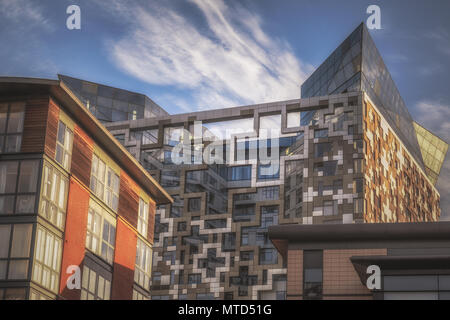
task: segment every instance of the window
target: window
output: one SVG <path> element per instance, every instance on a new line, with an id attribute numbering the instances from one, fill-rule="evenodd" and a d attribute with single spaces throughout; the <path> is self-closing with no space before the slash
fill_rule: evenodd
<path id="1" fill-rule="evenodd" d="M 314 145 L 315 149 L 315 157 L 319 158 L 327 156 L 329 156 L 330 152 L 331 154 L 333 150 L 332 145 L 332 143 L 318 143 Z"/>
<path id="2" fill-rule="evenodd" d="M 150 300 L 149 296 L 145 295 L 138 291 L 134 289 L 133 290 L 133 296 L 132 300 Z"/>
<path id="3" fill-rule="evenodd" d="M 29 260 L 31 240 L 32 226 L 31 224 L 19 224 L 13 225 L 7 224 L 9 225 L 0 225 L 0 280 L 11 280 L 28 279 L 28 274 Z"/>
<path id="4" fill-rule="evenodd" d="M 141 198 L 140 197 L 139 206 L 139 210 L 138 223 L 137 228 L 139 233 L 145 237 L 147 237 L 148 228 L 149 210 L 149 205 Z"/>
<path id="5" fill-rule="evenodd" d="M 0 214 L 27 214 L 35 212 L 35 194 L 37 187 L 39 168 L 39 161 L 16 161 L 12 162 L 0 162 Z"/>
<path id="6" fill-rule="evenodd" d="M 10 104 L 4 103 L 0 104 L 0 153 L 13 153 L 20 152 L 22 137 L 24 118 L 25 106 L 25 102 L 19 102 Z"/>
<path id="7" fill-rule="evenodd" d="M 82 282 L 81 295 L 81 300 L 110 300 L 111 286 L 111 282 L 103 277 L 87 266 L 83 266 Z"/>
<path id="8" fill-rule="evenodd" d="M 39 300 L 43 301 L 48 300 L 54 300 L 49 297 L 36 290 L 32 289 L 30 289 L 30 300 L 35 300 L 35 301 Z"/>
<path id="9" fill-rule="evenodd" d="M 106 203 L 109 207 L 115 211 L 117 211 L 118 207 L 119 191 L 119 178 L 117 174 L 109 167 L 97 156 L 93 155 L 92 167 L 91 176 L 91 189 L 97 197 Z"/>
<path id="10" fill-rule="evenodd" d="M 228 180 L 230 181 L 234 181 L 251 180 L 251 166 L 234 166 L 236 167 L 232 167 L 228 168 Z"/>
<path id="11" fill-rule="evenodd" d="M 314 138 L 324 138 L 328 137 L 328 129 L 317 129 L 319 130 L 314 130 Z"/>
<path id="12" fill-rule="evenodd" d="M 356 193 L 362 193 L 363 191 L 364 180 L 362 179 L 355 179 L 353 183 L 353 192 Z"/>
<path id="13" fill-rule="evenodd" d="M 181 127 L 167 127 L 169 128 L 164 128 L 164 145 L 173 146 L 175 146 L 183 140 L 183 128 Z"/>
<path id="14" fill-rule="evenodd" d="M 324 207 L 323 210 L 324 216 L 329 216 L 338 215 L 338 204 L 337 200 L 333 200 L 335 201 L 324 201 L 323 203 Z"/>
<path id="15" fill-rule="evenodd" d="M 276 250 L 277 249 L 260 249 L 259 254 L 259 264 L 262 265 L 273 264 L 277 264 L 278 256 Z"/>
<path id="16" fill-rule="evenodd" d="M 303 269 L 304 274 L 303 279 L 304 279 L 303 288 L 303 298 L 308 300 L 315 299 L 322 299 L 322 282 L 323 260 L 323 255 L 322 251 L 317 250 L 305 250 L 303 253 Z"/>
<path id="17" fill-rule="evenodd" d="M 240 253 L 240 260 L 243 261 L 253 261 L 254 253 L 253 251 L 243 251 L 241 252 Z"/>
<path id="18" fill-rule="evenodd" d="M 114 135 L 114 136 L 122 146 L 125 146 L 125 134 L 118 134 Z"/>
<path id="19" fill-rule="evenodd" d="M 26 289 L 24 288 L 6 288 L 4 289 L 0 289 L 0 300 L 25 300 L 26 298 Z"/>
<path id="20" fill-rule="evenodd" d="M 33 272 L 33 280 L 40 284 L 44 287 L 56 293 L 58 292 L 61 257 L 62 249 L 62 240 L 57 237 L 44 228 L 39 226 L 37 230 L 35 256 L 35 260 Z"/>
<path id="21" fill-rule="evenodd" d="M 201 282 L 201 274 L 189 274 L 188 277 L 188 284 L 200 284 Z"/>
<path id="22" fill-rule="evenodd" d="M 72 151 L 73 135 L 72 131 L 61 121 L 59 121 L 57 141 L 56 148 L 56 153 L 55 160 L 60 164 L 67 170 L 70 170 L 71 156 Z"/>
<path id="23" fill-rule="evenodd" d="M 149 290 L 150 282 L 151 270 L 151 266 L 152 252 L 150 246 L 140 239 L 138 239 L 137 242 L 136 260 L 135 267 L 134 281 L 144 289 Z"/>
<path id="24" fill-rule="evenodd" d="M 158 142 L 158 129 L 153 129 L 151 130 L 147 130 L 142 132 L 142 143 L 143 145 L 150 144 L 154 144 Z"/>
<path id="25" fill-rule="evenodd" d="M 45 162 L 43 172 L 43 183 L 41 200 L 39 214 L 61 230 L 64 230 L 64 225 L 66 213 L 66 206 L 68 190 L 68 179 L 60 172 L 56 168 Z"/>
<path id="26" fill-rule="evenodd" d="M 201 198 L 189 198 L 188 201 L 188 212 L 197 212 L 201 210 Z"/>
<path id="27" fill-rule="evenodd" d="M 184 221 L 180 222 L 178 222 L 178 225 L 177 230 L 180 231 L 186 231 L 187 225 L 188 224 Z"/>
<path id="28" fill-rule="evenodd" d="M 94 253 L 101 257 L 110 264 L 113 264 L 115 242 L 116 226 L 115 218 L 113 217 L 105 210 L 91 200 L 88 216 L 86 240 L 86 247 Z"/>
<path id="29" fill-rule="evenodd" d="M 314 172 L 317 173 L 322 172 L 323 174 L 323 176 L 332 176 L 336 175 L 338 163 L 338 161 L 327 161 L 325 162 L 319 163 L 315 163 L 314 166 Z"/>

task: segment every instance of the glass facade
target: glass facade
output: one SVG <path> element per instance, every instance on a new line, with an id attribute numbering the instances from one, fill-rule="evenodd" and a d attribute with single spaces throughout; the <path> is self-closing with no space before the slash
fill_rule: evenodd
<path id="1" fill-rule="evenodd" d="M 305 98 L 330 95 L 339 93 L 364 91 L 377 106 L 384 117 L 420 165 L 425 168 L 413 125 L 413 121 L 403 100 L 378 50 L 365 25 L 361 24 L 325 61 L 303 84 L 301 88 L 301 97 Z"/>
<path id="2" fill-rule="evenodd" d="M 132 120 L 168 115 L 168 113 L 145 95 L 140 94 L 99 84 L 77 79 L 63 75 L 59 75 L 59 79 L 69 86 L 69 87 L 86 106 L 96 118 L 103 122 L 110 122 Z"/>
<path id="3" fill-rule="evenodd" d="M 427 175 L 434 185 L 436 183 L 448 149 L 448 144 L 444 141 L 426 129 L 415 122 L 414 123 L 414 127 L 424 162 Z"/>

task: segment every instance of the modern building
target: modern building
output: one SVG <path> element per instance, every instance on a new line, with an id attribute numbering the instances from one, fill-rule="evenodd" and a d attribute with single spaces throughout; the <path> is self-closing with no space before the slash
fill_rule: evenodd
<path id="1" fill-rule="evenodd" d="M 415 299 L 426 300 L 450 300 L 450 222 L 429 222 L 423 223 L 350 224 L 344 225 L 295 225 L 275 226 L 269 227 L 269 237 L 283 257 L 287 264 L 287 300 L 307 300 L 311 299 L 356 300 L 362 299 L 407 300 Z M 378 287 L 371 285 L 376 285 L 378 275 Z M 377 272 L 373 266 L 378 267 Z"/>
<path id="2" fill-rule="evenodd" d="M 157 207 L 151 293 L 153 299 L 285 299 L 287 266 L 267 236 L 267 228 L 272 225 L 295 224 L 342 224 L 388 222 L 436 222 L 440 217 L 439 194 L 434 185 L 437 176 L 430 176 L 426 168 L 412 119 L 365 26 L 361 24 L 303 84 L 301 99 L 239 107 L 105 123 L 106 127 L 162 186 L 173 197 L 174 203 Z M 439 147 L 445 158 L 446 149 Z"/>
<path id="3" fill-rule="evenodd" d="M 425 167 L 425 171 L 432 182 L 436 185 L 444 160 L 448 150 L 448 144 L 440 138 L 432 133 L 428 130 L 419 124 L 414 121 L 414 128 L 416 132 L 418 141 L 420 148 Z"/>
<path id="4" fill-rule="evenodd" d="M 148 299 L 149 295 L 156 206 L 169 203 L 173 200 L 161 187 L 86 108 L 70 89 L 62 82 L 54 80 L 15 78 L 0 78 L 0 300 L 95 299 Z"/>
<path id="5" fill-rule="evenodd" d="M 66 84 L 84 104 L 91 112 L 95 117 L 103 123 L 110 122 L 141 119 L 168 115 L 166 111 L 145 95 L 87 81 L 63 75 L 58 75 L 58 78 Z"/>

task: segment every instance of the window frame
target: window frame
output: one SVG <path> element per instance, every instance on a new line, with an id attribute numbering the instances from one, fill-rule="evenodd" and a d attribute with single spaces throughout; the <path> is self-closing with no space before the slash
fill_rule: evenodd
<path id="1" fill-rule="evenodd" d="M 42 167 L 41 190 L 38 214 L 63 232 L 64 232 L 67 209 L 67 205 L 69 189 L 69 181 L 68 177 L 49 162 L 45 160 Z M 56 217 L 48 215 L 45 211 L 49 211 L 48 206 L 58 207 Z M 51 185 L 51 187 L 48 186 L 49 181 L 45 182 L 49 174 L 53 184 L 55 175 L 57 180 L 56 186 Z M 65 183 L 64 199 L 61 199 L 61 187 L 63 180 Z M 52 195 L 48 196 L 48 193 L 52 193 L 54 191 L 55 195 L 53 200 L 51 199 Z M 60 201 L 63 201 L 63 207 L 59 206 L 61 205 Z M 57 218 L 59 214 L 62 218 Z M 44 204 L 46 208 L 43 208 Z"/>
<path id="2" fill-rule="evenodd" d="M 85 244 L 86 249 L 87 249 L 110 265 L 113 265 L 116 245 L 117 223 L 117 218 L 95 201 L 91 199 L 89 205 L 86 237 Z M 96 233 L 95 227 L 92 223 L 99 216 L 99 231 Z M 109 231 L 108 239 L 105 240 L 105 224 L 108 224 L 108 233 Z M 104 245 L 106 245 L 106 255 L 104 255 L 103 250 Z M 111 230 L 114 229 L 114 235 L 111 237 Z M 97 241 L 95 246 L 93 242 L 95 238 Z"/>
<path id="3" fill-rule="evenodd" d="M 55 161 L 68 171 L 70 171 L 71 167 L 72 152 L 73 144 L 73 132 L 64 121 L 60 120 L 59 119 L 56 140 L 55 157 Z M 63 142 L 59 141 L 60 136 L 61 126 L 63 126 L 64 130 Z M 62 150 L 61 157 L 61 161 L 58 160 L 58 154 L 59 150 Z M 67 156 L 67 164 L 65 160 Z M 68 137 L 68 142 L 67 140 Z"/>
<path id="4" fill-rule="evenodd" d="M 138 237 L 136 247 L 136 258 L 135 262 L 134 283 L 146 291 L 150 291 L 150 283 L 152 270 L 153 252 L 153 248 L 145 241 Z M 145 251 L 144 255 L 139 251 Z"/>
<path id="5" fill-rule="evenodd" d="M 139 202 L 137 230 L 142 236 L 147 237 L 148 233 L 149 219 L 149 203 L 145 201 L 142 197 L 140 197 Z"/>
<path id="6" fill-rule="evenodd" d="M 58 293 L 61 270 L 62 251 L 63 245 L 63 240 L 55 234 L 42 226 L 38 225 L 36 231 L 36 235 L 34 256 L 32 276 L 32 280 L 50 291 L 54 293 Z M 45 271 L 49 273 L 48 279 L 45 279 Z M 55 251 L 55 243 L 59 243 L 57 250 Z M 54 275 L 54 282 L 50 279 Z M 51 246 L 47 243 L 51 241 Z M 49 255 L 48 250 L 52 251 Z M 45 280 L 49 281 L 49 283 L 44 282 Z M 41 238 L 44 242 L 40 242 Z M 42 234 L 42 238 L 39 236 Z"/>
<path id="7" fill-rule="evenodd" d="M 12 199 L 12 203 L 10 199 L 10 205 L 12 205 L 12 211 L 6 211 L 6 208 L 3 214 L 0 211 L 0 216 L 13 215 L 33 215 L 37 213 L 38 207 L 38 203 L 37 198 L 39 191 L 38 184 L 40 187 L 41 171 L 41 161 L 36 159 L 31 159 L 29 160 L 22 160 L 0 161 L 0 165 L 5 164 L 17 164 L 15 172 L 15 180 L 14 191 L 10 191 L 2 193 L 0 193 L 0 199 L 2 198 L 6 199 L 8 198 Z M 35 174 L 34 178 L 35 180 L 34 191 L 27 191 L 29 190 L 21 191 L 20 183 L 23 172 L 22 170 L 24 163 L 33 163 L 35 167 Z M 19 207 L 19 200 L 23 197 L 34 197 L 34 204 L 32 210 L 30 206 L 30 212 L 20 212 Z M 30 189 L 33 190 L 32 185 L 27 184 Z M 7 182 L 5 179 L 5 184 Z"/>
<path id="8" fill-rule="evenodd" d="M 26 103 L 22 101 L 16 101 L 14 102 L 4 102 L 0 103 L 0 112 L 2 106 L 6 106 L 6 112 L 1 112 L 0 114 L 4 113 L 6 114 L 5 119 L 5 130 L 2 132 L 0 132 L 0 154 L 9 154 L 18 153 L 21 151 L 24 125 L 26 107 Z M 21 113 L 21 119 L 19 119 L 19 131 L 9 132 L 9 124 L 11 116 L 11 110 L 13 107 L 13 105 L 19 105 L 22 109 L 22 111 L 13 113 Z M 16 140 L 16 146 L 17 150 L 11 151 L 7 151 L 6 147 L 9 136 L 15 136 L 19 138 L 20 142 L 17 144 Z"/>

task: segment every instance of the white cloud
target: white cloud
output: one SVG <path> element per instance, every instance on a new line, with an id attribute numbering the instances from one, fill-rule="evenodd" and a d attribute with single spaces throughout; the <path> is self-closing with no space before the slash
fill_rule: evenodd
<path id="1" fill-rule="evenodd" d="M 173 86 L 191 91 L 195 104 L 191 110 L 201 110 L 286 99 L 298 98 L 300 94 L 300 85 L 312 69 L 309 65 L 302 64 L 295 56 L 289 45 L 284 41 L 270 37 L 262 28 L 260 17 L 242 7 L 230 7 L 223 1 L 196 0 L 191 2 L 203 15 L 206 28 L 200 28 L 198 24 L 169 8 L 153 6 L 149 8 L 135 6 L 131 12 L 129 8 L 124 11 L 113 6 L 115 12 L 132 19 L 132 30 L 124 37 L 113 44 L 111 51 L 111 58 L 118 67 L 131 75 L 151 84 Z"/>
<path id="2" fill-rule="evenodd" d="M 448 105 L 438 101 L 422 101 L 417 104 L 416 108 L 418 112 L 418 122 L 435 134 L 446 141 L 447 143 L 450 142 L 450 105 Z M 447 156 L 442 167 L 438 181 L 437 186 L 441 196 L 441 207 L 443 219 L 450 220 L 450 157 L 448 153 Z"/>
<path id="3" fill-rule="evenodd" d="M 52 29 L 53 27 L 49 20 L 44 16 L 41 6 L 38 6 L 36 1 L 22 0 L 0 0 L 0 18 L 9 20 L 12 23 L 14 23 L 14 28 L 21 30 L 30 29 L 38 25 L 48 30 Z"/>

